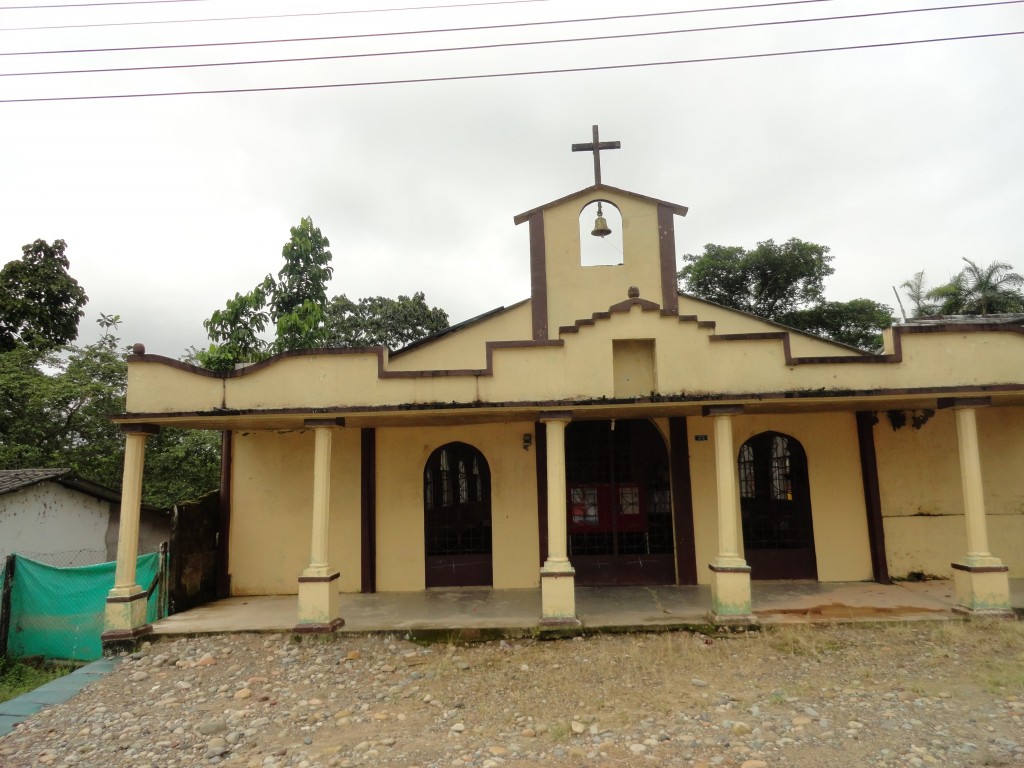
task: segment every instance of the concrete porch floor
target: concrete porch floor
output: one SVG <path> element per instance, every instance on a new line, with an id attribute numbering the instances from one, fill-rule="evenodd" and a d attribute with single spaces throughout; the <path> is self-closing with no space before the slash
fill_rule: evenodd
<path id="1" fill-rule="evenodd" d="M 341 613 L 346 625 L 339 631 L 353 633 L 389 631 L 490 629 L 520 631 L 537 627 L 541 608 L 540 589 L 496 590 L 488 588 L 461 588 L 413 592 L 341 595 Z M 874 583 L 752 582 L 754 612 L 764 624 L 846 621 L 899 621 L 953 618 L 954 592 L 952 580 L 884 585 Z M 650 587 L 581 587 L 576 589 L 577 613 L 583 628 L 592 631 L 631 628 L 664 628 L 705 623 L 710 602 L 710 588 L 703 586 L 658 586 Z M 156 635 L 183 635 L 204 633 L 290 631 L 297 622 L 297 601 L 295 595 L 235 597 L 221 600 L 162 619 L 153 626 Z M 1011 604 L 1024 610 L 1024 579 L 1011 579 Z"/>

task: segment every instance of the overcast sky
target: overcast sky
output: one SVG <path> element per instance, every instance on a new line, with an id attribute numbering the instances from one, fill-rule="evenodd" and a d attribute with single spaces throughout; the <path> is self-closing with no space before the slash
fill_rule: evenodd
<path id="1" fill-rule="evenodd" d="M 934 284 L 959 271 L 962 257 L 1024 265 L 1024 35 L 787 56 L 503 78 L 224 94 L 10 103 L 14 99 L 341 84 L 661 62 L 1024 31 L 1024 5 L 1016 4 L 595 41 L 300 62 L 124 72 L 0 77 L 0 262 L 20 258 L 21 246 L 37 238 L 67 240 L 72 273 L 90 295 L 80 341 L 93 341 L 98 313 L 119 313 L 124 342 L 143 341 L 149 352 L 178 357 L 187 346 L 206 344 L 202 319 L 279 267 L 289 228 L 308 214 L 330 240 L 335 269 L 331 294 L 395 296 L 421 290 L 455 322 L 529 296 L 527 227 L 512 224 L 514 215 L 593 184 L 592 158 L 569 147 L 590 140 L 592 123 L 623 148 L 602 155 L 604 182 L 691 208 L 677 226 L 678 253 L 697 253 L 708 242 L 753 247 L 758 240 L 797 237 L 830 246 L 836 260 L 826 294 L 837 301 L 863 296 L 895 306 L 892 287 L 923 268 Z M 0 9 L 0 74 L 347 55 L 654 32 L 936 7 L 940 0 L 820 0 L 763 7 L 545 25 L 535 22 L 750 5 L 749 0 L 690 0 L 635 2 L 544 0 L 441 9 L 384 10 L 445 0 L 266 0 L 181 0 L 73 8 L 12 8 L 51 0 L 5 0 Z M 111 52 L 27 55 L 37 51 L 253 41 L 369 34 L 349 39 Z M 400 35 L 386 33 L 530 23 L 506 29 Z M 243 20 L 241 16 L 333 12 L 325 15 Z"/>

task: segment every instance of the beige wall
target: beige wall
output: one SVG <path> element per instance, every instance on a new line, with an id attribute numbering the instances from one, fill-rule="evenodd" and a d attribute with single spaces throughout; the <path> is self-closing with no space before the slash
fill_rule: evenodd
<path id="1" fill-rule="evenodd" d="M 815 544 L 819 582 L 870 580 L 872 575 L 855 421 L 853 414 L 827 413 L 819 414 L 749 416 L 741 415 L 733 417 L 734 450 L 737 457 L 741 445 L 752 436 L 767 431 L 781 432 L 798 440 L 807 454 Z M 688 420 L 691 477 L 693 486 L 695 529 L 699 583 L 710 583 L 708 564 L 717 554 L 717 498 L 715 479 L 713 419 L 692 417 Z M 707 441 L 695 441 L 696 435 L 707 435 Z"/>
<path id="2" fill-rule="evenodd" d="M 339 407 L 362 408 L 431 403 L 471 403 L 546 402 L 607 396 L 614 392 L 613 341 L 624 339 L 653 339 L 658 392 L 662 394 L 791 392 L 870 391 L 887 388 L 976 387 L 1018 381 L 1024 360 L 1024 335 L 1005 333 L 939 333 L 905 336 L 903 363 L 787 365 L 780 340 L 711 341 L 712 330 L 636 308 L 565 335 L 563 347 L 495 349 L 493 357 L 494 376 L 459 375 L 380 379 L 375 353 L 316 355 L 285 358 L 241 376 L 223 381 L 224 393 L 209 384 L 220 380 L 183 372 L 157 362 L 129 363 L 129 410 L 156 413 L 226 408 L 245 410 Z M 438 358 L 436 368 L 446 369 L 445 361 Z"/>
<path id="3" fill-rule="evenodd" d="M 874 428 L 889 569 L 894 578 L 913 572 L 946 577 L 952 576 L 951 561 L 962 559 L 967 551 L 955 421 L 951 410 L 940 410 L 918 430 L 909 424 L 895 431 L 883 412 Z M 991 552 L 1009 566 L 1011 578 L 1024 576 L 1024 445 L 1024 407 L 982 408 L 977 411 L 983 481 Z"/>
<path id="4" fill-rule="evenodd" d="M 528 340 L 532 338 L 532 318 L 530 301 L 525 301 L 464 328 L 456 330 L 429 343 L 416 347 L 389 360 L 387 369 L 397 371 L 423 370 L 437 367 L 439 363 L 448 369 L 481 369 L 486 367 L 486 341 Z"/>
<path id="5" fill-rule="evenodd" d="M 233 595 L 297 593 L 298 578 L 310 560 L 312 527 L 313 431 L 234 433 L 233 440 L 232 501 L 229 562 Z M 361 579 L 360 545 L 361 469 L 360 430 L 340 429 L 333 432 L 329 543 L 329 564 L 341 573 L 339 589 L 346 592 L 359 591 Z"/>
<path id="6" fill-rule="evenodd" d="M 535 448 L 524 451 L 522 435 L 535 432 L 533 422 L 521 422 L 451 427 L 378 429 L 377 435 L 377 586 L 379 591 L 411 591 L 424 589 L 424 558 L 423 473 L 427 459 L 436 448 L 453 441 L 464 442 L 480 450 L 488 462 L 491 476 L 493 556 L 493 579 L 495 588 L 526 588 L 539 586 L 538 516 L 537 512 Z"/>
<path id="7" fill-rule="evenodd" d="M 785 331 L 783 327 L 770 325 L 755 317 L 689 296 L 679 296 L 679 315 L 697 315 L 700 321 L 711 321 L 716 323 L 715 334 L 729 334 Z M 793 356 L 857 356 L 858 352 L 822 339 L 793 331 L 790 336 L 791 352 Z"/>
<path id="8" fill-rule="evenodd" d="M 558 326 L 571 325 L 577 320 L 590 318 L 593 312 L 606 311 L 611 305 L 626 300 L 629 286 L 637 286 L 643 298 L 662 304 L 657 207 L 651 203 L 603 189 L 600 194 L 571 199 L 544 211 L 549 338 L 558 338 Z M 584 207 L 599 199 L 618 208 L 622 218 L 623 263 L 616 265 L 582 266 L 580 248 L 580 215 Z"/>

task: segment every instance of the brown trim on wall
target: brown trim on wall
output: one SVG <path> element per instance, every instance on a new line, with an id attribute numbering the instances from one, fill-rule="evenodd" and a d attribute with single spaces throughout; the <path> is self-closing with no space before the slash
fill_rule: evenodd
<path id="1" fill-rule="evenodd" d="M 125 596 L 108 596 L 105 601 L 112 604 L 121 603 L 129 603 L 141 600 L 147 600 L 150 594 L 145 591 L 140 591 L 140 592 Z"/>
<path id="2" fill-rule="evenodd" d="M 218 503 L 218 527 L 216 575 L 216 594 L 219 599 L 230 597 L 229 545 L 232 496 L 232 481 L 233 432 L 229 430 L 222 430 L 220 489 Z"/>
<path id="3" fill-rule="evenodd" d="M 531 288 L 532 336 L 535 341 L 548 340 L 548 306 L 546 272 L 546 249 L 543 212 L 539 212 L 530 217 L 529 223 Z"/>
<path id="4" fill-rule="evenodd" d="M 336 572 L 323 576 L 298 576 L 298 583 L 329 583 L 339 579 L 340 577 L 340 572 Z"/>
<path id="5" fill-rule="evenodd" d="M 883 517 L 881 506 L 877 458 L 875 447 L 873 426 L 877 419 L 875 413 L 868 411 L 857 411 L 856 418 L 860 461 L 869 539 L 869 544 L 873 575 L 875 581 L 882 584 L 892 584 L 888 570 Z"/>
<path id="6" fill-rule="evenodd" d="M 756 403 L 793 402 L 809 399 L 836 400 L 873 397 L 936 396 L 941 394 L 977 392 L 1012 393 L 1024 392 L 1024 384 L 996 384 L 992 385 L 959 385 L 955 386 L 833 390 L 801 390 L 725 393 L 684 393 L 628 398 L 611 398 L 607 397 L 535 401 L 488 401 L 410 403 L 383 406 L 359 404 L 348 406 L 329 407 L 317 406 L 257 409 L 218 409 L 202 411 L 178 411 L 158 413 L 128 413 L 115 416 L 114 420 L 135 419 L 148 419 L 218 418 L 246 416 L 274 416 L 312 413 L 367 414 L 381 414 L 430 411 L 479 410 L 484 407 L 490 408 L 541 409 L 546 410 L 583 408 L 590 406 L 628 405 L 655 403 L 661 405 L 699 404 L 717 400 L 728 401 L 756 401 Z"/>
<path id="7" fill-rule="evenodd" d="M 548 508 L 547 501 L 547 454 L 546 425 L 539 421 L 534 424 L 534 439 L 536 466 L 536 478 L 538 517 L 539 563 L 542 567 L 547 557 L 548 550 L 547 517 Z"/>
<path id="8" fill-rule="evenodd" d="M 513 220 L 516 225 L 521 224 L 547 209 L 577 197 L 589 196 L 606 192 L 617 193 L 630 198 L 666 207 L 681 216 L 685 216 L 689 209 L 685 206 L 643 195 L 602 183 L 595 184 L 515 216 Z"/>
<path id="9" fill-rule="evenodd" d="M 697 585 L 697 567 L 695 546 L 694 517 L 689 458 L 689 447 L 687 421 L 686 417 L 669 417 L 671 495 L 674 521 L 677 580 L 679 584 L 690 585 Z"/>
<path id="10" fill-rule="evenodd" d="M 973 566 L 963 563 L 955 562 L 950 564 L 953 569 L 972 573 L 997 573 L 1008 572 L 1010 566 L 1004 565 L 980 566 Z"/>
<path id="11" fill-rule="evenodd" d="M 376 429 L 364 427 L 361 431 L 361 536 L 361 593 L 376 593 Z"/>
<path id="12" fill-rule="evenodd" d="M 225 379 L 241 377 L 258 371 L 286 358 L 306 356 L 323 356 L 353 354 L 373 354 L 377 356 L 379 378 L 425 378 L 455 376 L 493 376 L 493 353 L 495 349 L 553 346 L 563 346 L 565 341 L 536 338 L 528 341 L 510 341 L 486 342 L 486 367 L 482 369 L 395 371 L 385 370 L 385 347 L 308 349 L 288 351 L 237 370 L 221 373 L 209 371 L 164 356 L 147 354 L 127 356 L 128 363 L 158 363 L 202 376 Z M 985 332 L 1024 335 L 1024 326 L 1001 325 L 997 326 L 944 324 L 922 326 L 900 325 L 893 329 L 893 354 L 859 354 L 840 356 L 792 357 L 789 331 L 755 333 L 713 334 L 708 337 L 710 342 L 753 341 L 782 341 L 785 365 L 860 364 L 890 364 L 903 362 L 902 337 L 908 334 L 952 333 L 964 334 Z M 613 306 L 608 312 L 595 312 L 591 319 L 578 320 L 575 325 L 562 327 L 559 332 L 573 332 L 571 328 L 587 325 L 593 325 L 595 321 L 609 319 L 613 311 L 628 311 L 636 302 L 646 310 L 665 312 L 657 304 L 640 299 L 631 299 Z M 715 329 L 714 321 L 696 321 L 699 328 Z M 967 391 L 990 388 L 981 387 L 953 387 L 946 391 Z M 681 316 L 680 321 L 690 321 L 693 316 Z M 547 322 L 545 299 L 544 327 Z M 148 428 L 154 425 L 133 425 Z M 172 414 L 155 414 L 159 416 L 167 416 Z"/>
<path id="13" fill-rule="evenodd" d="M 657 210 L 659 233 L 659 244 L 662 290 L 662 305 L 666 313 L 678 315 L 678 289 L 676 256 L 674 232 L 674 220 L 675 212 L 668 206 L 659 203 Z"/>

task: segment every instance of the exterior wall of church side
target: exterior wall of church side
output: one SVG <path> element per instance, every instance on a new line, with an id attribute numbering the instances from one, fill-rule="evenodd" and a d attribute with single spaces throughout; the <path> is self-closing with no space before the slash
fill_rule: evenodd
<path id="1" fill-rule="evenodd" d="M 293 594 L 297 592 L 298 578 L 310 561 L 312 528 L 313 460 L 314 437 L 312 430 L 236 432 L 233 442 L 232 508 L 231 515 L 229 565 L 233 595 Z M 338 586 L 340 592 L 355 592 L 360 590 L 360 429 L 337 429 L 332 444 L 329 538 L 329 564 L 341 573 Z"/>
<path id="2" fill-rule="evenodd" d="M 906 425 L 894 430 L 884 411 L 874 429 L 878 457 L 880 490 L 890 573 L 897 578 L 914 572 L 947 578 L 952 576 L 951 562 L 961 559 L 966 548 L 966 531 L 953 411 L 939 410 L 919 429 L 914 429 L 908 418 Z M 985 506 L 992 554 L 1002 559 L 1014 575 L 1024 572 L 1024 451 L 1024 407 L 990 407 L 977 410 Z"/>

